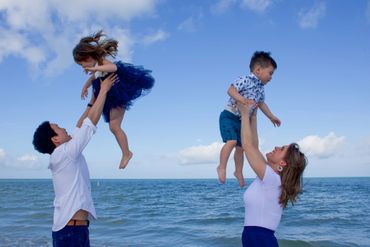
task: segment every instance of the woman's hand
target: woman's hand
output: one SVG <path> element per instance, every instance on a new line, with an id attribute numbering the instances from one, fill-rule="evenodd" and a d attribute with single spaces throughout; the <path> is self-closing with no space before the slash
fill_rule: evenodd
<path id="1" fill-rule="evenodd" d="M 258 104 L 253 100 L 249 99 L 245 99 L 242 103 L 237 103 L 237 106 L 241 114 L 242 115 L 247 114 L 247 116 L 255 115 L 258 107 Z"/>

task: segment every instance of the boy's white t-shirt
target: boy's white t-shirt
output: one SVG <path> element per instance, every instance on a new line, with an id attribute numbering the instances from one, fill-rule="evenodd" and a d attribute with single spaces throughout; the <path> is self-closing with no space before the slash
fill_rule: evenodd
<path id="1" fill-rule="evenodd" d="M 96 213 L 91 194 L 91 188 L 89 172 L 87 164 L 82 152 L 90 140 L 92 136 L 96 131 L 96 127 L 89 118 L 86 118 L 80 128 L 76 128 L 71 136 L 71 140 L 57 147 L 50 156 L 49 168 L 52 173 L 55 196 L 54 203 L 54 214 L 52 231 L 58 231 L 62 229 L 79 209 L 82 209 L 89 212 L 89 219 L 96 219 Z"/>
<path id="2" fill-rule="evenodd" d="M 256 178 L 244 193 L 245 217 L 244 226 L 257 226 L 266 228 L 275 231 L 278 226 L 280 222 L 283 210 L 279 200 L 281 193 L 281 179 L 279 175 L 274 172 L 272 168 L 268 165 L 266 165 L 265 174 L 263 180 L 258 177 Z"/>

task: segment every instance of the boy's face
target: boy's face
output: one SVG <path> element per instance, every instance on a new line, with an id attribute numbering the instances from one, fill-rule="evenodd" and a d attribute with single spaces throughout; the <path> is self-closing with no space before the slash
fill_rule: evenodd
<path id="1" fill-rule="evenodd" d="M 272 65 L 268 65 L 270 66 L 264 68 L 260 66 L 257 67 L 255 71 L 255 74 L 262 83 L 263 84 L 265 85 L 266 84 L 272 79 L 272 75 L 273 75 L 275 69 L 274 68 Z"/>

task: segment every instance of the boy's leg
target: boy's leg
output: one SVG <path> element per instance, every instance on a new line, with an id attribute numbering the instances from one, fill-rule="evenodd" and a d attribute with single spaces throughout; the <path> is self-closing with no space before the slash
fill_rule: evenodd
<path id="1" fill-rule="evenodd" d="M 218 167 L 217 166 L 217 171 L 219 180 L 221 183 L 225 183 L 226 179 L 226 168 L 229 157 L 231 152 L 236 145 L 237 141 L 235 140 L 229 140 L 231 141 L 227 141 L 223 146 L 220 152 L 220 163 Z"/>
<path id="2" fill-rule="evenodd" d="M 238 146 L 237 145 L 234 154 L 235 170 L 234 175 L 237 179 L 240 186 L 241 187 L 243 187 L 245 184 L 243 174 L 243 161 L 244 163 L 243 151 L 242 147 Z"/>

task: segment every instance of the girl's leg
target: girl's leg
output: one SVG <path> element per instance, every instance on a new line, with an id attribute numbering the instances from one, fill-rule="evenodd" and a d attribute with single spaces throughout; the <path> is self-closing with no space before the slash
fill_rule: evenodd
<path id="1" fill-rule="evenodd" d="M 226 168 L 229 157 L 232 150 L 236 145 L 237 141 L 235 140 L 230 140 L 225 143 L 220 152 L 220 163 L 217 169 L 218 176 L 220 183 L 225 183 L 226 179 Z"/>
<path id="2" fill-rule="evenodd" d="M 124 116 L 125 110 L 126 109 L 120 108 L 115 108 L 111 110 L 110 115 L 110 119 L 109 126 L 111 131 L 114 135 L 119 145 L 122 152 L 122 156 L 121 161 L 119 167 L 120 169 L 124 169 L 127 165 L 130 159 L 132 158 L 133 154 L 129 149 L 127 137 L 123 130 L 121 128 L 121 124 Z"/>
<path id="3" fill-rule="evenodd" d="M 243 174 L 243 161 L 244 163 L 243 151 L 242 147 L 238 146 L 237 145 L 234 154 L 235 170 L 234 175 L 237 179 L 240 186 L 241 187 L 243 187 L 245 184 Z"/>

